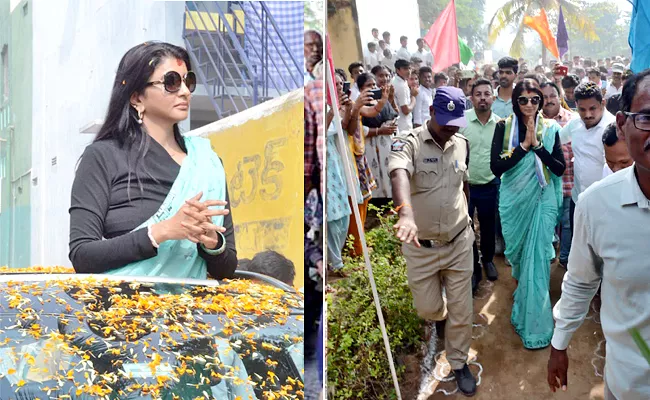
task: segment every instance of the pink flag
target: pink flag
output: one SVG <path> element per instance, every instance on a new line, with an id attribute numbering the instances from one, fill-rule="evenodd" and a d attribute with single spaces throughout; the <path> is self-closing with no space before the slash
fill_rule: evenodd
<path id="1" fill-rule="evenodd" d="M 432 68 L 434 72 L 439 72 L 452 65 L 460 62 L 460 53 L 458 41 L 458 34 L 454 0 L 450 2 L 430 28 L 424 39 L 431 50 L 434 58 L 434 63 Z"/>
<path id="2" fill-rule="evenodd" d="M 327 62 L 326 66 L 329 70 L 329 74 L 325 73 L 322 75 L 329 77 L 333 80 L 335 79 L 335 68 L 333 63 L 333 59 L 331 46 L 329 38 L 329 35 L 326 35 L 326 54 L 325 54 Z M 329 85 L 326 85 L 327 100 L 327 104 L 333 107 L 338 107 L 338 100 L 337 96 L 331 96 L 329 89 Z"/>

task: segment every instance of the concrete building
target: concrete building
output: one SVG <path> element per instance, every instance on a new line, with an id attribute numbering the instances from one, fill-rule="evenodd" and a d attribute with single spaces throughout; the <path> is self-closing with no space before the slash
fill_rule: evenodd
<path id="1" fill-rule="evenodd" d="M 106 111 L 118 62 L 127 50 L 140 43 L 153 40 L 166 41 L 190 49 L 192 62 L 200 83 L 192 98 L 190 118 L 180 124 L 181 130 L 188 131 L 250 107 L 262 101 L 277 97 L 299 86 L 271 87 L 263 77 L 274 73 L 269 65 L 253 65 L 243 48 L 247 37 L 245 27 L 252 17 L 244 12 L 241 2 L 179 2 L 111 0 L 0 0 L 0 48 L 2 59 L 0 67 L 0 265 L 23 267 L 31 265 L 70 265 L 68 258 L 70 192 L 76 164 L 84 149 L 94 138 Z M 296 68 L 300 85 L 303 72 Z M 302 58 L 296 61 L 302 68 Z"/>

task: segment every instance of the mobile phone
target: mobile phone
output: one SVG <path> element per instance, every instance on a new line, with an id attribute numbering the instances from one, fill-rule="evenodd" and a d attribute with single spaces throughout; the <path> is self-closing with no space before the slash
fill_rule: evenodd
<path id="1" fill-rule="evenodd" d="M 347 95 L 348 96 L 350 96 L 351 92 L 350 86 L 350 82 L 344 82 L 343 85 L 343 93 Z"/>
<path id="2" fill-rule="evenodd" d="M 376 100 L 380 100 L 382 98 L 383 92 L 382 94 L 382 89 L 374 89 L 369 92 L 372 94 L 372 98 Z"/>
<path id="3" fill-rule="evenodd" d="M 555 68 L 555 73 L 560 75 L 563 76 L 567 76 L 568 74 L 568 68 L 569 67 L 560 65 Z"/>

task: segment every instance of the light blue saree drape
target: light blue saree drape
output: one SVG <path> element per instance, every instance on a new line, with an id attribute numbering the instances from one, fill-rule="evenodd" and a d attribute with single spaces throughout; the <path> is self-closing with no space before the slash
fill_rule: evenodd
<path id="1" fill-rule="evenodd" d="M 225 172 L 221 161 L 217 155 L 211 148 L 209 140 L 201 137 L 184 137 L 185 143 L 188 153 L 182 164 L 179 173 L 162 205 L 156 213 L 134 230 L 137 230 L 171 218 L 184 205 L 185 201 L 203 192 L 201 201 L 212 200 L 225 200 L 226 187 Z M 154 276 L 201 279 L 207 279 L 207 269 L 206 262 L 199 256 L 196 244 L 188 240 L 171 240 L 160 244 L 157 255 L 152 258 L 132 263 L 120 268 L 109 271 L 107 274 L 137 276 Z M 218 226 L 223 226 L 223 216 L 214 216 L 211 221 Z M 223 209 L 223 206 L 218 206 L 213 209 Z"/>

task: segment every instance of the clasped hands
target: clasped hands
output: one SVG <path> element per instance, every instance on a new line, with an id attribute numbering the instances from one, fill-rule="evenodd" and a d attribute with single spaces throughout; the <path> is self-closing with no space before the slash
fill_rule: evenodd
<path id="1" fill-rule="evenodd" d="M 187 239 L 194 243 L 201 243 L 206 249 L 216 249 L 219 244 L 219 237 L 218 232 L 223 234 L 226 230 L 223 226 L 218 226 L 212 223 L 212 217 L 217 216 L 225 216 L 229 214 L 229 209 L 212 209 L 209 207 L 220 206 L 225 206 L 227 202 L 219 200 L 212 200 L 200 201 L 203 194 L 202 191 L 195 196 L 188 200 L 184 204 L 173 217 L 152 226 L 152 233 L 157 242 L 161 243 L 168 240 L 180 240 Z"/>
<path id="2" fill-rule="evenodd" d="M 524 150 L 528 151 L 532 147 L 534 148 L 539 146 L 539 141 L 537 138 L 535 127 L 535 117 L 529 117 L 525 123 L 526 127 L 526 135 L 525 139 L 521 144 Z"/>

